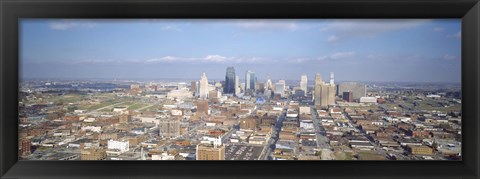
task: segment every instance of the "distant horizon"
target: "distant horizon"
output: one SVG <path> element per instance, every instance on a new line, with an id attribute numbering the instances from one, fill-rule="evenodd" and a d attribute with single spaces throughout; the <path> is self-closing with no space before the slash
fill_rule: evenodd
<path id="1" fill-rule="evenodd" d="M 169 82 L 186 82 L 197 81 L 201 78 L 196 79 L 186 78 L 155 78 L 157 79 L 149 78 L 134 78 L 130 79 L 116 78 L 118 79 L 112 78 L 25 78 L 20 80 L 20 82 L 29 81 L 50 81 L 52 82 L 57 81 L 61 82 L 70 81 L 96 81 L 94 80 L 109 82 L 119 81 L 122 82 L 130 81 L 137 82 L 143 82 L 143 83 L 159 81 L 164 80 L 172 80 Z M 412 81 L 375 81 L 353 80 L 335 80 L 335 84 L 347 82 L 370 83 L 409 83 L 432 84 L 461 84 L 461 82 L 434 82 Z M 271 79 L 274 84 L 277 80 L 296 81 L 300 82 L 300 79 Z M 214 81 L 219 82 L 225 81 L 225 79 L 211 79 L 207 76 L 209 83 Z M 264 83 L 268 79 L 257 79 L 260 83 Z M 314 83 L 314 79 L 308 81 L 309 84 Z M 240 78 L 240 83 L 243 83 L 245 79 Z M 328 83 L 329 80 L 324 81 Z"/>
<path id="2" fill-rule="evenodd" d="M 45 79 L 176 79 L 200 79 L 201 73 L 206 71 L 208 79 L 224 80 L 227 67 L 233 66 L 242 83 L 247 70 L 255 71 L 258 81 L 266 80 L 268 76 L 274 81 L 281 79 L 299 81 L 302 74 L 306 74 L 309 81 L 313 81 L 316 72 L 320 72 L 324 81 L 328 81 L 330 72 L 335 72 L 335 81 L 433 83 L 461 83 L 461 21 L 457 19 L 364 19 L 338 20 L 320 19 L 316 20 L 286 19 L 282 20 L 222 19 L 217 20 L 199 19 L 140 19 L 136 20 L 74 19 L 27 19 L 20 20 L 20 79 L 40 78 Z"/>

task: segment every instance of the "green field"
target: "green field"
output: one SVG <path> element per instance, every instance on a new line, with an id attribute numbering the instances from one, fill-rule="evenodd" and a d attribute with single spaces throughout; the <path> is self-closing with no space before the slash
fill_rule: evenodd
<path id="1" fill-rule="evenodd" d="M 386 157 L 381 155 L 382 154 L 378 154 L 372 151 L 358 151 L 357 153 L 359 157 L 360 160 L 386 160 Z"/>

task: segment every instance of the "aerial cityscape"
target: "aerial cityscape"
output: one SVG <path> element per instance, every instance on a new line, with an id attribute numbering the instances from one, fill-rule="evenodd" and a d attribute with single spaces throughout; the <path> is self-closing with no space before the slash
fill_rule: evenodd
<path id="1" fill-rule="evenodd" d="M 18 150 L 19 160 L 462 160 L 462 103 L 460 62 L 460 22 L 455 20 L 230 20 L 63 20 L 21 20 L 21 39 L 19 101 L 19 129 Z"/>

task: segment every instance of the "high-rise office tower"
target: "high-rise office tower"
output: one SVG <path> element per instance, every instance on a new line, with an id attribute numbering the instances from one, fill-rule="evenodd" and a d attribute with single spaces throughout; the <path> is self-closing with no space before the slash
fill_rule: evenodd
<path id="1" fill-rule="evenodd" d="M 235 85 L 234 83 L 235 87 L 235 94 L 236 96 L 239 95 L 241 90 L 239 84 L 240 86 L 239 81 L 239 76 L 235 76 Z"/>
<path id="2" fill-rule="evenodd" d="M 329 105 L 334 105 L 335 103 L 335 85 L 333 84 L 327 84 L 322 80 L 321 76 L 318 72 L 316 75 L 315 81 L 314 92 L 314 104 L 320 106 L 325 107 Z M 333 82 L 333 79 L 330 79 L 331 82 Z"/>
<path id="3" fill-rule="evenodd" d="M 252 72 L 251 74 L 250 85 L 250 89 L 255 90 L 257 89 L 255 89 L 256 85 L 257 79 L 255 72 Z"/>
<path id="4" fill-rule="evenodd" d="M 307 74 L 306 76 L 305 74 L 301 76 L 300 85 L 300 89 L 304 91 L 305 97 L 307 93 L 307 82 L 308 84 L 307 78 Z"/>
<path id="5" fill-rule="evenodd" d="M 234 94 L 235 92 L 235 87 L 236 89 L 235 82 L 235 71 L 234 67 L 228 67 L 226 71 L 225 82 L 224 93 L 227 94 Z"/>
<path id="6" fill-rule="evenodd" d="M 251 71 L 252 70 L 247 70 L 246 74 L 245 83 L 245 92 L 252 91 L 252 93 L 255 89 L 256 81 L 256 77 L 255 72 Z"/>
<path id="7" fill-rule="evenodd" d="M 199 85 L 200 87 L 199 91 L 199 95 L 201 99 L 205 99 L 208 98 L 208 91 L 209 93 L 208 81 L 207 77 L 205 73 L 203 73 L 200 80 Z"/>
<path id="8" fill-rule="evenodd" d="M 247 69 L 245 76 L 245 90 L 246 92 L 249 88 L 250 90 L 250 85 L 251 75 L 252 71 L 248 70 Z"/>
<path id="9" fill-rule="evenodd" d="M 332 71 L 330 74 L 330 83 L 328 85 L 328 95 L 327 93 L 328 97 L 328 105 L 334 105 L 335 103 L 336 87 L 334 83 L 334 74 Z"/>
<path id="10" fill-rule="evenodd" d="M 268 76 L 267 78 L 267 82 L 266 80 L 265 86 L 266 90 L 273 90 L 273 85 L 271 80 Z"/>
<path id="11" fill-rule="evenodd" d="M 320 105 L 316 103 L 320 103 L 319 102 L 319 101 L 317 102 L 317 98 L 320 98 L 320 89 L 319 85 L 322 83 L 323 83 L 321 76 L 321 74 L 320 73 L 316 73 L 315 77 L 314 90 L 314 95 L 313 93 L 312 97 L 314 101 L 315 105 Z"/>
<path id="12" fill-rule="evenodd" d="M 285 94 L 284 95 L 285 84 L 281 82 L 277 82 L 275 85 L 275 90 L 274 94 L 280 94 L 283 98 Z"/>

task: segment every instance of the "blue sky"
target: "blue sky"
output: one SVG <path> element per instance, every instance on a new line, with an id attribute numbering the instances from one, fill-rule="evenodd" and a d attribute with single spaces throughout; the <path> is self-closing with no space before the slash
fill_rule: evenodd
<path id="1" fill-rule="evenodd" d="M 417 19 L 403 20 L 399 19 L 332 20 L 302 20 L 296 19 L 274 20 L 248 20 L 242 19 L 220 20 L 173 20 L 162 19 L 111 20 L 63 19 L 23 19 L 20 23 L 20 61 L 22 78 L 59 78 L 152 79 L 175 78 L 198 79 L 203 71 L 211 79 L 223 79 L 228 66 L 234 66 L 238 76 L 242 79 L 248 69 L 255 71 L 260 81 L 268 76 L 273 80 L 283 79 L 292 80 L 300 80 L 300 75 L 306 74 L 310 81 L 318 71 L 326 78 L 330 72 L 334 72 L 337 81 L 391 81 L 414 82 L 460 82 L 461 76 L 461 23 L 460 19 L 441 20 Z"/>

